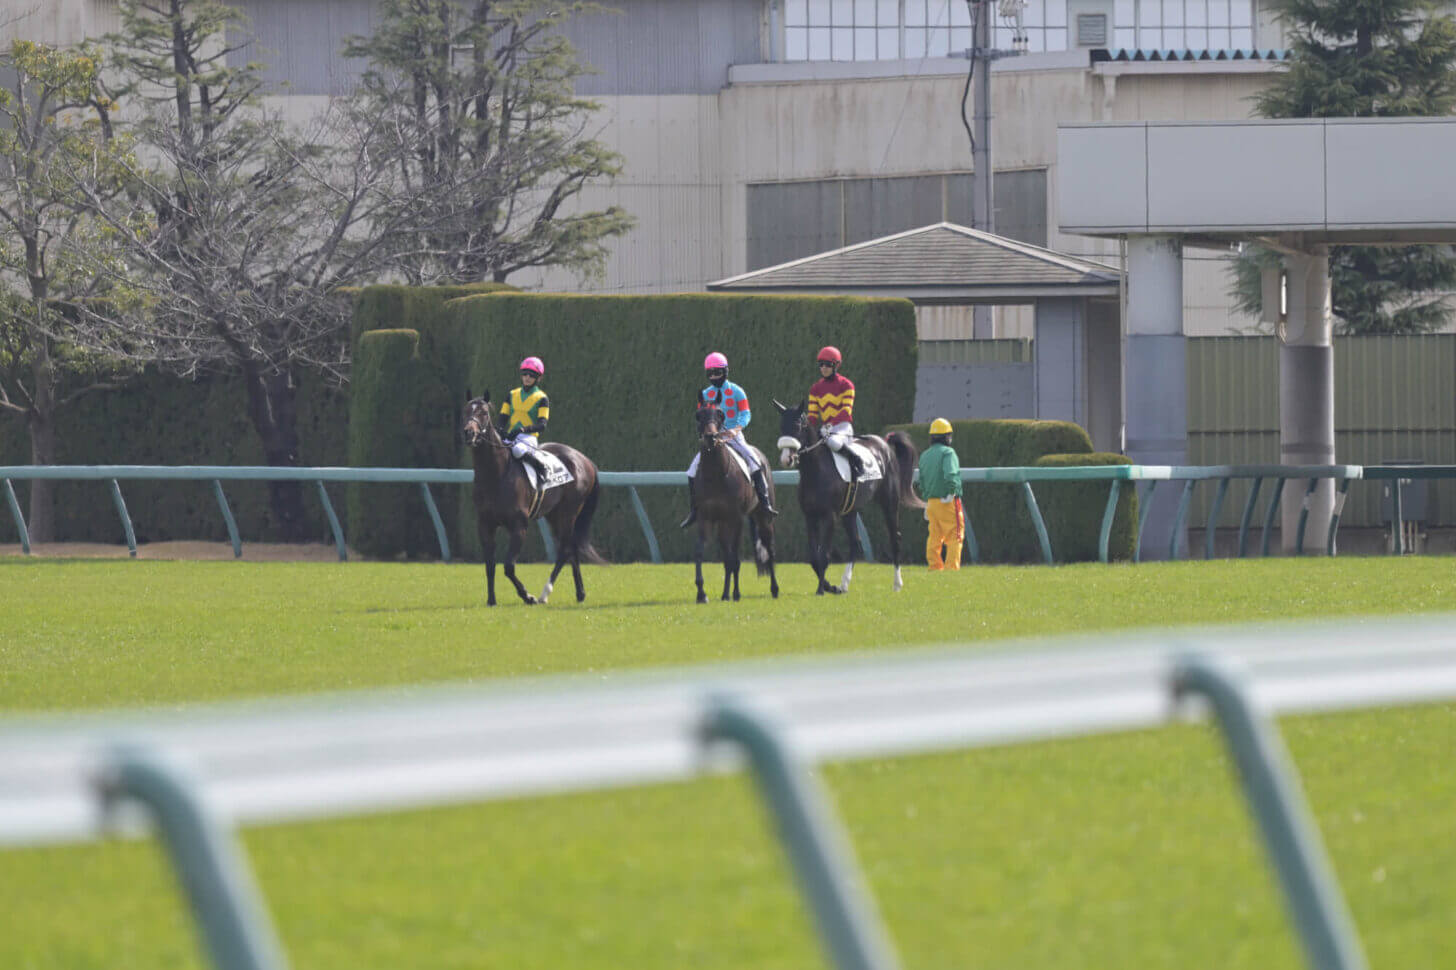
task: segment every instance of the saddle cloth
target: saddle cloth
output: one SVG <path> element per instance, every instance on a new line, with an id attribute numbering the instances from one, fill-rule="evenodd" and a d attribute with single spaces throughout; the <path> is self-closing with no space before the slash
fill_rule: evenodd
<path id="1" fill-rule="evenodd" d="M 735 461 L 744 474 L 745 478 L 752 482 L 752 474 L 746 459 L 734 449 L 725 445 L 728 452 Z M 696 476 L 700 465 L 701 453 L 694 455 L 687 472 L 690 477 Z"/>
<path id="2" fill-rule="evenodd" d="M 544 485 L 539 483 L 537 471 L 529 461 L 521 460 L 529 482 L 532 488 L 544 491 L 573 481 L 572 474 L 562 461 L 555 455 L 543 449 L 536 449 L 533 456 L 549 469 Z"/>
<path id="3" fill-rule="evenodd" d="M 864 482 L 882 479 L 883 471 L 879 462 L 869 450 L 857 442 L 852 442 L 846 446 L 853 449 L 860 458 L 863 468 L 859 481 Z M 841 453 L 833 453 L 834 462 L 840 476 L 846 482 L 850 481 L 850 468 L 848 460 Z"/>

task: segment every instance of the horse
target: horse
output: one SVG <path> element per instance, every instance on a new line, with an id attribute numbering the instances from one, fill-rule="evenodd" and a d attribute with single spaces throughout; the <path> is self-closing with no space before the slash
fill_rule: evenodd
<path id="1" fill-rule="evenodd" d="M 487 569 L 487 605 L 495 607 L 495 532 L 502 527 L 508 531 L 509 543 L 503 570 L 525 605 L 546 604 L 561 569 L 570 561 L 578 603 L 586 597 L 580 566 L 583 557 L 592 563 L 604 562 L 590 544 L 589 531 L 601 495 L 597 466 L 582 453 L 564 444 L 548 443 L 540 448 L 558 457 L 570 471 L 574 480 L 545 491 L 538 508 L 532 508 L 536 494 L 521 463 L 511 461 L 510 447 L 502 439 L 492 419 L 489 391 L 474 399 L 467 390 L 462 432 L 473 453 L 474 475 L 473 498 L 477 516 L 477 527 Z M 515 563 L 523 544 L 526 527 L 535 518 L 545 518 L 555 539 L 557 554 L 553 570 L 539 597 L 531 596 L 515 574 Z"/>
<path id="2" fill-rule="evenodd" d="M 856 442 L 871 451 L 884 470 L 881 479 L 859 484 L 851 501 L 848 484 L 840 477 L 827 444 L 809 424 L 806 415 L 807 400 L 792 408 L 773 400 L 781 416 L 779 447 L 783 466 L 800 468 L 799 503 L 805 516 L 810 549 L 810 563 L 819 579 L 816 595 L 847 593 L 859 551 L 858 531 L 860 511 L 875 500 L 884 514 L 889 536 L 891 562 L 894 567 L 892 590 L 899 591 L 903 586 L 900 563 L 901 532 L 898 521 L 898 506 L 925 509 L 924 502 L 914 493 L 912 482 L 918 454 L 907 434 L 893 431 L 884 438 L 872 435 L 856 436 Z M 848 539 L 850 556 L 838 587 L 831 586 L 824 576 L 829 564 L 834 516 L 840 516 Z"/>
<path id="3" fill-rule="evenodd" d="M 724 412 L 719 408 L 707 405 L 696 412 L 699 453 L 696 481 L 696 500 L 698 515 L 695 553 L 697 604 L 708 603 L 703 583 L 703 556 L 710 524 L 716 527 L 724 568 L 723 602 L 731 599 L 740 600 L 739 584 L 740 546 L 743 524 L 747 520 L 758 574 L 769 575 L 771 596 L 777 598 L 779 593 L 774 564 L 774 520 L 758 505 L 752 483 L 723 441 Z M 775 495 L 772 477 L 765 475 L 770 502 Z M 762 466 L 769 467 L 762 452 L 750 446 Z"/>

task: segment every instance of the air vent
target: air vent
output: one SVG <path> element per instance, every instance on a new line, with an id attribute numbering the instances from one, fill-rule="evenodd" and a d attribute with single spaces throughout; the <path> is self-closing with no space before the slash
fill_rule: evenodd
<path id="1" fill-rule="evenodd" d="M 1106 47 L 1108 43 L 1108 17 L 1104 14 L 1077 14 L 1076 19 L 1076 46 L 1081 47 Z"/>

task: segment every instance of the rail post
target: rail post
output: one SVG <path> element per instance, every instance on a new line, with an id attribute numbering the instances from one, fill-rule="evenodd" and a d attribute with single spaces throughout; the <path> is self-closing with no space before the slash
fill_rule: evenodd
<path id="1" fill-rule="evenodd" d="M 235 520 L 228 503 L 220 480 L 214 479 L 212 483 L 214 495 L 225 521 L 235 558 L 241 558 L 241 541 Z"/>
<path id="2" fill-rule="evenodd" d="M 662 561 L 660 549 L 651 523 L 635 485 L 629 485 L 628 488 L 630 500 L 647 544 L 651 562 L 659 565 Z"/>
<path id="3" fill-rule="evenodd" d="M 1393 499 L 1392 518 L 1392 524 L 1393 550 L 1396 555 L 1404 555 L 1404 537 L 1401 481 L 1398 474 L 1392 481 L 1392 495 Z"/>
<path id="4" fill-rule="evenodd" d="M 1295 548 L 1295 555 L 1303 555 L 1304 539 L 1312 498 L 1318 486 L 1319 478 L 1311 476 L 1303 498 L 1297 525 Z"/>
<path id="5" fill-rule="evenodd" d="M 1331 557 L 1336 556 L 1336 540 L 1339 523 L 1346 500 L 1351 479 L 1343 478 L 1338 489 L 1327 537 L 1327 555 Z"/>
<path id="6" fill-rule="evenodd" d="M 1099 561 L 1106 564 L 1109 560 L 1110 534 L 1114 519 L 1120 490 L 1120 479 L 1111 479 L 1109 495 L 1105 508 L 1099 535 Z"/>
<path id="7" fill-rule="evenodd" d="M 1134 555 L 1134 562 L 1140 562 L 1142 541 L 1145 526 L 1152 504 L 1152 500 L 1158 483 L 1158 479 L 1151 479 L 1147 489 L 1140 501 L 1141 505 L 1137 527 Z"/>
<path id="8" fill-rule="evenodd" d="M 449 562 L 451 557 L 449 543 L 443 523 L 428 483 L 423 481 L 419 483 L 423 499 L 435 530 L 442 561 Z"/>
<path id="9" fill-rule="evenodd" d="M 1254 511 L 1263 480 L 1263 476 L 1256 476 L 1253 480 L 1252 486 L 1242 514 L 1238 540 L 1238 558 L 1245 558 L 1247 551 L 1247 538 Z"/>
<path id="10" fill-rule="evenodd" d="M 341 526 L 322 480 L 316 482 L 321 503 L 323 507 L 336 544 L 339 561 L 347 561 L 347 550 Z"/>
<path id="11" fill-rule="evenodd" d="M 110 482 L 110 488 L 114 504 L 122 523 L 130 557 L 135 558 L 137 554 L 137 548 L 135 535 L 132 523 L 120 489 L 118 480 L 113 478 Z"/>
<path id="12" fill-rule="evenodd" d="M 1269 503 L 1263 527 L 1261 550 L 1261 557 L 1267 557 L 1269 553 L 1273 523 L 1278 513 L 1286 480 L 1284 477 L 1277 477 L 1276 485 Z"/>
<path id="13" fill-rule="evenodd" d="M 16 526 L 23 553 L 27 555 L 31 553 L 30 541 L 27 527 L 19 503 L 12 486 L 11 482 L 7 477 L 4 481 L 6 496 L 9 508 Z"/>
<path id="14" fill-rule="evenodd" d="M 1174 524 L 1169 543 L 1168 557 L 1170 561 L 1177 560 L 1179 540 L 1183 535 L 1196 479 L 1189 478 L 1186 482 L 1179 501 Z"/>
<path id="15" fill-rule="evenodd" d="M 1206 530 L 1205 559 L 1212 559 L 1215 555 L 1215 537 L 1218 520 L 1221 512 L 1221 508 L 1229 488 L 1230 481 L 1229 477 L 1222 477 L 1219 482 L 1211 508 Z"/>

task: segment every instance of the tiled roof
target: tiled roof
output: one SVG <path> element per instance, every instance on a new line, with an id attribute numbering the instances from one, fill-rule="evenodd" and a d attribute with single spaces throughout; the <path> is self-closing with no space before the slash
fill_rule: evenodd
<path id="1" fill-rule="evenodd" d="M 1116 268 L 1061 254 L 1032 245 L 950 223 L 939 223 L 759 270 L 709 284 L 708 289 L 741 291 L 764 290 L 813 291 L 911 289 L 921 291 L 941 288 L 968 291 L 981 287 L 995 290 L 1098 287 L 1102 289 L 1119 281 Z"/>

